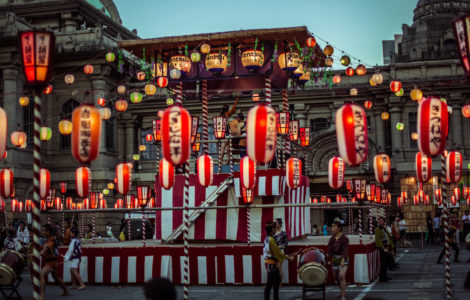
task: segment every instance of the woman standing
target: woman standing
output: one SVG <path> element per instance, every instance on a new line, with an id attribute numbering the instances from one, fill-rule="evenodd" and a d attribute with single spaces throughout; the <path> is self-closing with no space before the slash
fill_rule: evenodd
<path id="1" fill-rule="evenodd" d="M 65 260 L 70 262 L 70 269 L 72 285 L 72 289 L 77 288 L 77 284 L 79 285 L 78 290 L 84 290 L 85 286 L 79 273 L 79 265 L 81 261 L 82 251 L 80 238 L 79 240 L 78 235 L 78 230 L 75 229 L 71 231 L 71 235 L 72 239 L 67 252 L 65 255 Z"/>
<path id="2" fill-rule="evenodd" d="M 346 286 L 346 278 L 345 278 L 349 262 L 348 250 L 349 246 L 349 239 L 343 234 L 341 229 L 342 225 L 339 221 L 334 221 L 332 225 L 332 236 L 329 241 L 327 249 L 327 255 L 331 260 L 335 278 L 339 285 L 341 292 L 341 300 L 346 300 L 345 292 Z"/>
<path id="3" fill-rule="evenodd" d="M 283 223 L 282 218 L 277 218 L 275 221 L 275 228 L 273 236 L 281 252 L 285 254 L 287 250 L 288 241 L 287 240 L 287 236 L 286 232 L 282 230 L 282 227 Z M 282 262 L 279 262 L 279 266 L 281 281 L 282 281 L 283 274 L 282 267 Z"/>

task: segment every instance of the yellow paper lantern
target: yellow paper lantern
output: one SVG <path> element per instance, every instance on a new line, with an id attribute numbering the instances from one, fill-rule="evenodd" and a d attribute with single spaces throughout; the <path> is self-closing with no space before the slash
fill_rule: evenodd
<path id="1" fill-rule="evenodd" d="M 107 107 L 103 107 L 105 108 L 100 108 L 101 119 L 102 118 L 104 120 L 108 120 L 111 116 L 111 109 Z"/>
<path id="2" fill-rule="evenodd" d="M 128 106 L 128 102 L 125 100 L 121 99 L 115 102 L 115 107 L 118 112 L 123 112 L 127 110 Z"/>
<path id="3" fill-rule="evenodd" d="M 243 52 L 242 55 L 241 60 L 242 64 L 247 70 L 251 71 L 255 71 L 259 69 L 264 63 L 264 56 L 263 52 L 258 50 L 251 49 Z"/>
<path id="4" fill-rule="evenodd" d="M 355 88 L 351 88 L 350 91 L 350 95 L 353 96 L 357 96 L 358 92 L 359 91 Z"/>
<path id="5" fill-rule="evenodd" d="M 324 54 L 327 56 L 331 56 L 333 54 L 334 50 L 332 46 L 328 45 L 326 45 L 324 49 Z"/>
<path id="6" fill-rule="evenodd" d="M 141 81 L 145 80 L 146 76 L 145 72 L 141 71 L 139 71 L 136 76 L 139 81 Z"/>
<path id="7" fill-rule="evenodd" d="M 140 155 L 138 154 L 134 154 L 133 157 L 134 162 L 135 161 L 139 161 L 140 159 Z"/>
<path id="8" fill-rule="evenodd" d="M 25 132 L 21 131 L 14 131 L 11 135 L 11 140 L 12 144 L 16 146 L 16 147 L 20 147 L 24 145 L 26 143 L 27 137 Z"/>
<path id="9" fill-rule="evenodd" d="M 418 101 L 422 99 L 423 95 L 422 91 L 420 89 L 416 88 L 414 88 L 410 93 L 410 98 L 414 101 Z"/>
<path id="10" fill-rule="evenodd" d="M 278 63 L 280 68 L 285 71 L 293 71 L 297 69 L 300 65 L 302 61 L 299 54 L 296 52 L 290 51 L 292 52 L 287 52 L 281 53 L 278 57 Z"/>
<path id="11" fill-rule="evenodd" d="M 109 190 L 113 190 L 115 186 L 114 183 L 110 182 L 111 183 L 108 183 L 107 187 Z"/>
<path id="12" fill-rule="evenodd" d="M 419 138 L 418 133 L 414 132 L 413 132 L 411 136 L 412 140 L 418 140 L 418 136 Z"/>
<path id="13" fill-rule="evenodd" d="M 75 79 L 73 74 L 66 74 L 64 78 L 66 84 L 70 85 L 73 84 Z"/>
<path id="14" fill-rule="evenodd" d="M 139 147 L 139 151 L 143 152 L 146 151 L 147 148 L 146 145 L 140 145 Z"/>
<path id="15" fill-rule="evenodd" d="M 205 63 L 206 67 L 207 70 L 213 73 L 220 73 L 224 71 L 226 69 L 228 61 L 226 55 L 222 53 L 213 53 L 206 55 Z"/>
<path id="16" fill-rule="evenodd" d="M 334 61 L 332 57 L 327 57 L 325 60 L 325 65 L 329 67 L 330 67 L 332 66 Z"/>
<path id="17" fill-rule="evenodd" d="M 120 94 L 124 94 L 126 91 L 126 87 L 123 85 L 119 85 L 117 88 L 117 92 Z"/>
<path id="18" fill-rule="evenodd" d="M 40 127 L 40 140 L 46 141 L 50 140 L 52 136 L 52 132 L 51 128 L 47 127 Z"/>
<path id="19" fill-rule="evenodd" d="M 151 83 L 147 84 L 146 83 L 144 90 L 145 88 L 145 91 L 146 95 L 151 96 L 155 94 L 157 89 L 155 85 Z"/>
<path id="20" fill-rule="evenodd" d="M 19 98 L 19 104 L 24 107 L 29 105 L 30 100 L 29 97 L 25 96 L 23 96 Z"/>
<path id="21" fill-rule="evenodd" d="M 388 120 L 389 118 L 389 113 L 387 112 L 382 112 L 381 116 L 382 120 Z"/>
<path id="22" fill-rule="evenodd" d="M 191 70 L 191 61 L 189 57 L 182 55 L 175 55 L 170 58 L 169 65 L 170 69 L 178 69 L 182 74 L 183 75 Z"/>
<path id="23" fill-rule="evenodd" d="M 372 75 L 372 79 L 373 79 L 376 85 L 379 85 L 383 83 L 383 75 L 380 73 L 374 73 L 376 74 Z"/>
<path id="24" fill-rule="evenodd" d="M 71 134 L 72 130 L 72 122 L 68 120 L 64 119 L 59 122 L 59 132 L 63 135 L 67 135 Z"/>
<path id="25" fill-rule="evenodd" d="M 377 85 L 372 76 L 369 81 L 370 85 L 373 87 L 375 87 Z"/>
<path id="26" fill-rule="evenodd" d="M 345 55 L 340 58 L 340 63 L 344 66 L 349 66 L 349 65 L 351 61 L 349 56 Z"/>
<path id="27" fill-rule="evenodd" d="M 201 53 L 206 54 L 208 54 L 210 52 L 211 48 L 209 44 L 205 43 L 201 45 L 200 49 Z"/>

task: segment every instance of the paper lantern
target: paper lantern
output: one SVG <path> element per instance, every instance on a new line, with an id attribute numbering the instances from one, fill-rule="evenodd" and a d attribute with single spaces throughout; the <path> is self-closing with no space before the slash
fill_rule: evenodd
<path id="1" fill-rule="evenodd" d="M 395 80 L 390 83 L 390 90 L 394 93 L 399 92 L 402 87 L 402 85 L 400 81 Z"/>
<path id="2" fill-rule="evenodd" d="M 145 185 L 140 185 L 136 187 L 137 192 L 137 196 L 138 204 L 141 208 L 145 208 L 150 197 L 151 191 L 150 187 Z"/>
<path id="3" fill-rule="evenodd" d="M 86 64 L 83 69 L 85 74 L 89 75 L 93 73 L 93 66 L 90 64 Z"/>
<path id="4" fill-rule="evenodd" d="M 5 111 L 0 106 L 0 157 L 3 159 L 6 154 L 7 139 L 8 131 L 8 126 L 7 115 Z"/>
<path id="5" fill-rule="evenodd" d="M 334 50 L 332 46 L 330 45 L 326 45 L 324 49 L 324 51 L 323 51 L 326 56 L 331 56 L 334 52 Z"/>
<path id="6" fill-rule="evenodd" d="M 73 198 L 71 197 L 67 197 L 66 200 L 66 209 L 69 210 L 73 209 L 73 203 L 74 205 Z"/>
<path id="7" fill-rule="evenodd" d="M 296 189 L 299 186 L 302 179 L 302 164 L 301 160 L 297 158 L 292 157 L 287 160 L 286 165 L 286 182 L 288 187 L 292 189 Z"/>
<path id="8" fill-rule="evenodd" d="M 41 88 L 47 85 L 51 75 L 53 62 L 53 58 L 55 42 L 55 38 L 53 32 L 41 31 L 28 31 L 19 33 L 19 37 L 21 48 L 21 55 L 24 73 L 26 82 L 25 83 L 27 87 Z"/>
<path id="9" fill-rule="evenodd" d="M 336 197 L 336 202 L 339 203 L 343 202 L 343 198 L 341 194 L 337 194 Z"/>
<path id="10" fill-rule="evenodd" d="M 18 212 L 21 213 L 24 211 L 24 206 L 22 201 L 18 201 Z"/>
<path id="11" fill-rule="evenodd" d="M 397 197 L 397 205 L 400 209 L 402 207 L 404 203 L 403 202 L 402 198 L 401 197 Z"/>
<path id="12" fill-rule="evenodd" d="M 106 199 L 103 198 L 99 200 L 99 209 L 107 209 L 107 204 Z"/>
<path id="13" fill-rule="evenodd" d="M 142 94 L 137 92 L 134 92 L 130 94 L 130 98 L 131 102 L 136 103 L 140 103 L 142 100 Z"/>
<path id="14" fill-rule="evenodd" d="M 199 153 L 200 148 L 200 144 L 202 143 L 198 142 L 200 140 L 201 136 L 199 133 L 197 133 L 194 139 L 195 140 L 192 144 L 192 150 L 197 153 L 198 151 Z"/>
<path id="15" fill-rule="evenodd" d="M 338 189 L 342 187 L 344 182 L 344 173 L 345 169 L 344 162 L 340 157 L 334 157 L 329 160 L 328 165 L 328 178 L 329 186 L 334 189 Z"/>
<path id="16" fill-rule="evenodd" d="M 62 204 L 61 198 L 59 197 L 55 197 L 54 202 L 54 208 L 57 210 L 61 210 L 63 209 Z"/>
<path id="17" fill-rule="evenodd" d="M 351 88 L 349 92 L 351 96 L 357 96 L 358 92 L 359 91 L 355 88 Z"/>
<path id="18" fill-rule="evenodd" d="M 206 54 L 208 54 L 209 53 L 211 48 L 209 44 L 205 43 L 201 45 L 200 48 L 201 53 Z"/>
<path id="19" fill-rule="evenodd" d="M 103 97 L 101 97 L 97 99 L 97 104 L 102 107 L 105 106 L 106 102 L 106 99 Z"/>
<path id="20" fill-rule="evenodd" d="M 111 110 L 109 108 L 105 107 L 99 109 L 101 117 L 104 120 L 108 120 L 111 116 Z"/>
<path id="21" fill-rule="evenodd" d="M 111 182 L 107 184 L 107 188 L 110 190 L 113 190 L 115 186 L 116 185 L 112 182 Z"/>
<path id="22" fill-rule="evenodd" d="M 50 173 L 47 169 L 43 168 L 42 167 L 39 171 L 40 175 L 39 186 L 39 194 L 41 199 L 43 199 L 47 198 L 50 194 Z"/>
<path id="23" fill-rule="evenodd" d="M 402 88 L 394 94 L 398 97 L 402 97 L 404 94 L 404 89 Z"/>
<path id="24" fill-rule="evenodd" d="M 139 151 L 142 152 L 146 151 L 147 149 L 146 145 L 142 145 L 144 144 L 140 145 L 139 146 Z"/>
<path id="25" fill-rule="evenodd" d="M 170 78 L 176 80 L 178 80 L 182 75 L 180 70 L 176 69 L 171 69 L 170 74 Z M 157 81 L 158 83 L 158 80 Z"/>
<path id="26" fill-rule="evenodd" d="M 282 112 L 280 113 L 276 113 L 276 118 L 277 130 L 278 134 L 279 134 L 283 135 L 288 133 L 289 123 L 289 113 L 287 112 Z"/>
<path id="27" fill-rule="evenodd" d="M 418 140 L 419 151 L 430 157 L 441 154 L 444 150 L 447 139 L 448 129 L 448 117 L 447 104 L 436 97 L 430 97 L 420 102 L 418 109 L 417 123 L 419 139 Z"/>
<path id="28" fill-rule="evenodd" d="M 123 112 L 127 110 L 128 106 L 128 102 L 125 100 L 121 99 L 115 102 L 115 107 L 118 112 Z"/>
<path id="29" fill-rule="evenodd" d="M 14 178 L 13 172 L 12 170 L 8 168 L 3 168 L 5 169 L 0 170 L 0 195 L 4 198 L 10 198 L 10 197 L 14 190 L 14 184 L 13 186 Z"/>
<path id="30" fill-rule="evenodd" d="M 125 85 L 119 85 L 117 88 L 117 92 L 120 94 L 124 94 L 126 92 L 126 88 Z"/>
<path id="31" fill-rule="evenodd" d="M 308 147 L 310 144 L 310 128 L 306 127 L 308 128 L 300 128 L 299 131 L 300 140 L 301 146 L 306 147 Z"/>
<path id="32" fill-rule="evenodd" d="M 165 77 L 158 77 L 156 83 L 157 81 L 157 85 L 161 88 L 164 88 L 168 86 L 168 79 Z M 174 78 L 174 79 L 178 79 L 179 77 L 178 78 Z"/>
<path id="33" fill-rule="evenodd" d="M 302 76 L 304 73 L 304 71 L 302 65 L 301 65 L 295 70 L 294 70 L 293 74 L 292 74 L 294 78 L 298 78 Z"/>
<path id="34" fill-rule="evenodd" d="M 228 61 L 226 55 L 222 53 L 217 52 L 215 53 L 211 53 L 207 55 L 206 56 L 205 61 L 206 69 L 211 72 L 217 74 L 222 72 L 226 69 Z"/>
<path id="35" fill-rule="evenodd" d="M 366 74 L 367 72 L 367 70 L 365 66 L 361 64 L 359 64 L 356 68 L 356 73 L 358 76 L 362 76 Z"/>
<path id="36" fill-rule="evenodd" d="M 462 156 L 459 152 L 453 151 L 447 155 L 446 160 L 446 179 L 448 183 L 456 183 L 460 181 L 462 174 L 462 170 L 463 160 Z"/>
<path id="37" fill-rule="evenodd" d="M 372 108 L 373 104 L 373 102 L 369 100 L 365 100 L 367 101 L 364 101 L 364 106 L 367 110 L 368 109 Z"/>
<path id="38" fill-rule="evenodd" d="M 170 58 L 169 65 L 170 69 L 175 69 L 180 71 L 182 76 L 184 75 L 191 70 L 191 61 L 189 57 L 182 55 L 175 55 Z"/>
<path id="39" fill-rule="evenodd" d="M 369 81 L 370 86 L 373 87 L 377 86 L 377 85 L 373 79 L 374 78 L 370 78 Z"/>
<path id="40" fill-rule="evenodd" d="M 340 59 L 340 63 L 344 66 L 349 66 L 351 62 L 350 57 L 346 55 L 343 55 Z"/>
<path id="41" fill-rule="evenodd" d="M 466 106 L 465 104 L 462 108 L 462 115 L 466 118 L 470 118 L 470 106 L 468 103 Z"/>
<path id="42" fill-rule="evenodd" d="M 468 187 L 464 187 L 461 189 L 462 193 L 462 197 L 463 199 L 467 199 L 470 195 L 470 188 Z"/>
<path id="43" fill-rule="evenodd" d="M 455 187 L 453 191 L 453 196 L 455 197 L 456 201 L 460 201 L 461 197 L 461 193 L 460 188 L 456 187 Z"/>
<path id="44" fill-rule="evenodd" d="M 32 201 L 31 199 L 27 199 L 26 201 L 25 199 L 25 212 L 32 212 Z"/>
<path id="45" fill-rule="evenodd" d="M 419 136 L 418 133 L 415 132 L 414 131 L 411 135 L 412 140 L 418 140 Z"/>
<path id="46" fill-rule="evenodd" d="M 100 145 L 101 125 L 101 119 L 100 110 L 89 104 L 82 104 L 73 111 L 72 116 L 72 155 L 81 163 L 88 163 L 94 160 L 98 157 Z"/>
<path id="47" fill-rule="evenodd" d="M 59 132 L 63 135 L 67 135 L 71 134 L 73 125 L 71 121 L 64 119 L 59 122 Z"/>
<path id="48" fill-rule="evenodd" d="M 350 67 L 349 67 L 345 69 L 345 74 L 349 77 L 353 76 L 355 72 L 354 68 Z"/>
<path id="49" fill-rule="evenodd" d="M 292 120 L 290 121 L 289 122 L 289 139 L 292 141 L 296 141 L 298 140 L 299 128 L 299 121 L 297 120 Z"/>
<path id="50" fill-rule="evenodd" d="M 253 190 L 251 189 L 246 189 L 242 187 L 242 194 L 245 205 L 246 204 L 252 203 L 254 198 Z"/>
<path id="51" fill-rule="evenodd" d="M 14 213 L 18 211 L 18 202 L 20 202 L 16 199 L 12 199 L 10 203 L 11 207 L 11 212 Z"/>
<path id="52" fill-rule="evenodd" d="M 382 183 L 386 183 L 390 180 L 391 176 L 391 165 L 389 156 L 385 154 L 379 154 L 374 157 L 374 168 L 375 178 L 377 182 Z"/>
<path id="53" fill-rule="evenodd" d="M 276 118 L 274 109 L 268 105 L 262 104 L 257 104 L 248 111 L 247 118 L 247 132 L 246 136 L 247 144 L 247 152 L 249 157 L 255 162 L 261 164 L 269 162 L 273 159 L 275 152 L 277 135 L 276 126 Z"/>
<path id="54" fill-rule="evenodd" d="M 314 37 L 311 37 L 307 38 L 306 42 L 306 46 L 310 48 L 311 48 L 315 47 L 317 43 L 315 38 Z"/>
<path id="55" fill-rule="evenodd" d="M 420 152 L 418 152 L 415 157 L 415 165 L 417 177 L 417 180 L 421 182 L 426 182 L 431 178 L 432 172 L 432 159 L 429 158 L 425 155 Z"/>
<path id="56" fill-rule="evenodd" d="M 175 180 L 175 172 L 174 165 L 170 162 L 163 158 L 163 159 L 160 160 L 159 167 L 159 181 L 160 185 L 166 189 L 169 189 L 173 187 Z"/>
<path id="57" fill-rule="evenodd" d="M 146 94 L 146 95 L 151 96 L 155 94 L 157 89 L 155 85 L 151 83 L 147 83 L 149 84 L 146 84 L 144 89 Z"/>
<path id="58" fill-rule="evenodd" d="M 139 161 L 140 159 L 140 155 L 138 154 L 133 154 L 133 160 L 135 161 Z"/>
<path id="59" fill-rule="evenodd" d="M 278 63 L 280 68 L 285 71 L 295 71 L 300 65 L 302 61 L 300 57 L 299 53 L 291 51 L 289 52 L 284 52 L 278 55 Z"/>
<path id="60" fill-rule="evenodd" d="M 213 117 L 213 122 L 214 134 L 216 139 L 225 139 L 226 127 L 227 118 L 224 116 L 216 116 L 218 117 Z"/>
<path id="61" fill-rule="evenodd" d="M 196 139 L 198 140 L 201 138 L 197 138 L 197 134 L 198 127 L 199 121 L 199 117 L 193 116 L 191 116 L 191 144 L 193 144 L 194 143 Z"/>
<path id="62" fill-rule="evenodd" d="M 464 14 L 457 19 L 453 20 L 455 39 L 457 43 L 459 51 L 461 63 L 465 73 L 467 76 L 470 74 L 469 51 L 469 34 L 470 30 L 469 28 L 470 24 L 470 20 L 469 16 Z"/>
<path id="63" fill-rule="evenodd" d="M 459 201 L 455 198 L 456 197 L 452 195 L 451 198 L 451 204 L 452 206 L 456 206 L 457 205 L 457 201 Z"/>
<path id="64" fill-rule="evenodd" d="M 64 78 L 65 83 L 69 85 L 73 84 L 75 80 L 74 75 L 72 74 L 66 74 Z"/>
<path id="65" fill-rule="evenodd" d="M 366 184 L 366 192 L 367 200 L 370 201 L 374 201 L 375 198 L 376 186 L 374 183 L 369 183 L 371 184 Z"/>
<path id="66" fill-rule="evenodd" d="M 248 156 L 244 156 L 240 161 L 240 177 L 241 185 L 246 189 L 253 189 L 255 185 L 256 181 L 256 166 L 255 162 L 251 160 Z"/>
<path id="67" fill-rule="evenodd" d="M 169 107 L 170 106 L 174 104 L 174 102 L 173 98 L 170 97 L 166 99 L 166 103 Z"/>
<path id="68" fill-rule="evenodd" d="M 19 104 L 24 107 L 28 106 L 30 101 L 29 97 L 25 96 L 23 96 L 19 98 Z"/>
<path id="69" fill-rule="evenodd" d="M 119 163 L 116 167 L 116 189 L 120 194 L 125 195 L 126 195 L 131 187 L 132 183 L 132 170 L 127 163 Z"/>
<path id="70" fill-rule="evenodd" d="M 404 130 L 405 125 L 403 125 L 405 124 L 401 122 L 397 122 L 396 127 L 397 130 L 400 131 Z"/>
<path id="71" fill-rule="evenodd" d="M 337 84 L 341 83 L 341 76 L 337 74 L 338 75 L 334 75 L 332 79 L 333 83 Z"/>
<path id="72" fill-rule="evenodd" d="M 197 63 L 201 60 L 201 54 L 199 52 L 195 51 L 196 52 L 192 52 L 190 56 L 191 61 Z"/>
<path id="73" fill-rule="evenodd" d="M 86 210 L 90 209 L 90 200 L 87 198 L 83 199 L 83 200 L 79 209 L 82 210 Z"/>
<path id="74" fill-rule="evenodd" d="M 45 211 L 47 210 L 46 201 L 45 199 L 41 199 L 40 204 L 40 209 L 41 211 Z"/>
<path id="75" fill-rule="evenodd" d="M 51 85 L 47 85 L 43 90 L 43 93 L 46 95 L 48 95 L 52 93 L 53 87 Z"/>
<path id="76" fill-rule="evenodd" d="M 252 71 L 256 71 L 261 67 L 263 66 L 264 62 L 264 56 L 263 52 L 258 50 L 252 49 L 243 52 L 241 58 L 241 62 L 242 64 L 247 70 Z"/>
<path id="77" fill-rule="evenodd" d="M 327 57 L 325 60 L 325 64 L 327 67 L 331 67 L 333 65 L 334 61 L 332 57 Z"/>
<path id="78" fill-rule="evenodd" d="M 162 132 L 161 131 L 161 120 L 156 119 L 158 120 L 154 120 L 152 121 L 153 137 L 153 141 L 154 139 L 156 143 L 157 142 L 161 141 Z"/>
<path id="79" fill-rule="evenodd" d="M 83 198 L 88 196 L 89 191 L 91 184 L 91 172 L 89 168 L 85 167 L 80 167 L 76 169 L 75 175 L 76 187 L 76 191 L 78 196 Z"/>
<path id="80" fill-rule="evenodd" d="M 420 101 L 422 99 L 423 95 L 422 91 L 420 89 L 414 88 L 410 93 L 410 98 L 414 101 Z"/>
<path id="81" fill-rule="evenodd" d="M 348 164 L 352 166 L 358 165 L 366 160 L 368 151 L 367 122 L 365 112 L 359 105 L 353 104 L 344 104 L 336 113 L 336 132 L 339 151 L 341 158 Z"/>
<path id="82" fill-rule="evenodd" d="M 11 141 L 14 146 L 18 147 L 22 147 L 26 142 L 27 138 L 26 133 L 25 133 L 22 131 L 14 131 L 11 135 Z"/>
<path id="83" fill-rule="evenodd" d="M 377 86 L 378 85 L 379 85 L 383 83 L 383 75 L 380 73 L 376 73 L 374 74 L 373 74 L 371 78 Z"/>
<path id="84" fill-rule="evenodd" d="M 136 76 L 139 81 L 141 81 L 145 80 L 146 76 L 145 72 L 140 71 L 138 72 L 137 72 Z"/>
<path id="85" fill-rule="evenodd" d="M 197 173 L 199 182 L 201 186 L 206 187 L 211 185 L 213 181 L 213 161 L 211 156 L 209 155 L 201 155 L 197 160 Z"/>
<path id="86" fill-rule="evenodd" d="M 354 188 L 357 200 L 358 199 L 364 199 L 366 195 L 366 193 L 367 181 L 364 179 L 354 179 Z"/>
<path id="87" fill-rule="evenodd" d="M 106 53 L 106 54 L 105 58 L 107 62 L 114 62 L 115 60 L 115 54 L 113 52 L 110 52 Z"/>
<path id="88" fill-rule="evenodd" d="M 147 134 L 145 138 L 147 142 L 152 142 L 153 140 L 153 135 L 151 134 Z"/>
<path id="89" fill-rule="evenodd" d="M 115 208 L 124 208 L 124 203 L 123 199 L 117 199 L 115 204 L 114 207 Z"/>
<path id="90" fill-rule="evenodd" d="M 67 182 L 60 182 L 60 189 L 62 194 L 66 194 L 67 190 L 67 184 L 68 186 Z"/>
<path id="91" fill-rule="evenodd" d="M 40 127 L 40 140 L 45 141 L 46 141 L 50 140 L 52 136 L 52 132 L 51 128 L 47 127 Z"/>
<path id="92" fill-rule="evenodd" d="M 388 120 L 389 118 L 389 113 L 387 112 L 382 112 L 381 115 L 381 119 L 384 120 Z"/>

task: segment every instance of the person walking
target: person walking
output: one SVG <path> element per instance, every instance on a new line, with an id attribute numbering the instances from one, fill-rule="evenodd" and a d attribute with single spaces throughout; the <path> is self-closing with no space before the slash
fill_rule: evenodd
<path id="1" fill-rule="evenodd" d="M 465 210 L 464 213 L 463 217 L 462 215 L 463 229 L 463 238 L 465 241 L 467 236 L 470 232 L 470 215 L 469 210 Z"/>
<path id="2" fill-rule="evenodd" d="M 273 237 L 275 229 L 274 226 L 275 226 L 273 222 L 268 222 L 265 227 L 266 233 L 266 237 L 264 241 L 263 256 L 265 261 L 265 265 L 267 270 L 267 284 L 264 290 L 264 299 L 269 300 L 270 298 L 271 288 L 273 291 L 273 296 L 274 300 L 279 300 L 279 287 L 281 283 L 280 266 L 285 259 L 292 261 L 294 257 L 288 256 L 281 251 L 277 245 L 276 241 Z"/>
<path id="3" fill-rule="evenodd" d="M 441 237 L 441 226 L 440 228 L 441 222 L 441 218 L 439 214 L 436 214 L 434 218 L 433 219 L 433 224 L 434 234 L 435 240 L 438 245 L 440 245 Z"/>
<path id="4" fill-rule="evenodd" d="M 459 248 L 457 243 L 456 242 L 456 230 L 455 226 L 451 225 L 450 226 L 450 233 L 449 231 L 450 239 L 449 237 L 450 243 L 449 241 L 450 246 L 454 249 L 455 253 L 454 261 L 455 263 L 459 263 L 462 262 L 458 259 L 459 253 Z M 442 263 L 442 259 L 445 254 L 445 247 L 444 245 L 443 249 L 440 254 L 437 261 L 437 264 L 441 264 Z"/>
<path id="5" fill-rule="evenodd" d="M 378 217 L 378 225 L 375 229 L 375 244 L 380 254 L 380 265 L 379 282 L 387 282 L 391 279 L 387 275 L 387 268 L 394 265 L 393 256 L 391 252 L 394 247 L 391 234 L 388 231 L 385 226 L 385 219 L 382 217 Z"/>
<path id="6" fill-rule="evenodd" d="M 78 236 L 78 230 L 75 229 L 71 231 L 71 241 L 67 252 L 64 257 L 66 261 L 70 262 L 70 267 L 71 281 L 72 285 L 71 288 L 73 289 L 77 288 L 77 284 L 79 285 L 78 290 L 82 290 L 86 287 L 79 273 L 79 267 L 81 260 L 82 253 L 81 242 Z"/>
<path id="7" fill-rule="evenodd" d="M 433 223 L 433 219 L 430 212 L 427 213 L 426 221 L 427 229 L 426 244 L 429 244 L 430 240 L 433 245 L 434 243 L 434 234 Z"/>
<path id="8" fill-rule="evenodd" d="M 349 257 L 348 253 L 349 247 L 349 240 L 347 236 L 342 233 L 342 224 L 338 221 L 334 221 L 332 225 L 332 235 L 330 239 L 327 247 L 327 251 L 328 259 L 331 259 L 335 279 L 338 283 L 341 293 L 341 300 L 346 300 L 345 289 L 346 291 L 346 278 L 345 278 L 349 263 Z"/>

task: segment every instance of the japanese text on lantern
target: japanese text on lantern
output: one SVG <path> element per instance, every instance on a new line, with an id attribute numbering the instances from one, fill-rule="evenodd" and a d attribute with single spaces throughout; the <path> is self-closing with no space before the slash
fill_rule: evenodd
<path id="1" fill-rule="evenodd" d="M 47 45 L 49 42 L 49 36 L 45 34 L 38 34 L 36 44 L 38 56 L 37 59 L 37 64 L 40 65 L 47 65 L 48 63 L 47 58 L 48 60 L 48 49 Z"/>
<path id="2" fill-rule="evenodd" d="M 389 175 L 388 161 L 388 157 L 386 156 L 382 156 L 382 162 L 385 167 L 386 165 L 386 168 L 383 168 L 383 176 L 385 177 Z"/>
<path id="3" fill-rule="evenodd" d="M 182 151 L 181 146 L 181 137 L 182 133 L 181 122 L 181 114 L 180 110 L 172 110 L 171 112 L 170 110 L 169 121 L 169 141 L 170 155 L 173 156 L 177 156 L 181 155 Z"/>
<path id="4" fill-rule="evenodd" d="M 338 163 L 338 181 L 343 182 L 344 173 L 343 169 L 344 167 L 344 163 L 340 162 L 342 163 Z"/>
<path id="5" fill-rule="evenodd" d="M 455 156 L 455 178 L 460 178 L 461 174 L 461 167 L 460 169 L 461 163 L 461 156 L 457 154 Z"/>
<path id="6" fill-rule="evenodd" d="M 465 35 L 464 22 L 462 21 L 458 21 L 455 25 L 458 36 L 458 40 L 460 49 L 460 51 L 463 57 L 465 57 L 467 52 L 466 46 Z"/>
<path id="7" fill-rule="evenodd" d="M 27 66 L 32 65 L 33 63 L 33 57 L 32 46 L 33 48 L 32 34 L 24 34 L 22 38 L 23 49 L 24 65 Z"/>
<path id="8" fill-rule="evenodd" d="M 430 141 L 435 147 L 439 147 L 440 146 L 441 138 L 441 106 L 439 105 L 432 105 L 431 109 L 430 128 Z"/>
<path id="9" fill-rule="evenodd" d="M 268 112 L 266 129 L 266 151 L 274 151 L 276 135 L 276 116 L 274 112 Z"/>
<path id="10" fill-rule="evenodd" d="M 91 131 L 91 113 L 89 109 L 90 108 L 84 107 L 80 112 L 80 127 L 79 142 L 80 140 L 79 147 L 79 155 L 85 159 L 89 156 L 91 143 L 90 145 Z"/>
<path id="11" fill-rule="evenodd" d="M 300 174 L 301 176 L 300 169 L 300 160 L 295 159 L 293 163 L 294 174 L 293 175 L 293 180 L 294 184 L 299 184 L 300 182 Z"/>
<path id="12" fill-rule="evenodd" d="M 365 129 L 364 118 L 362 110 L 355 110 L 354 113 L 355 120 L 354 121 L 355 123 L 354 127 L 356 139 L 355 137 L 356 152 L 362 159 L 367 153 L 366 140 L 365 133 Z"/>

